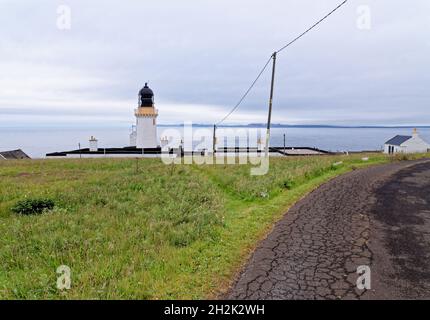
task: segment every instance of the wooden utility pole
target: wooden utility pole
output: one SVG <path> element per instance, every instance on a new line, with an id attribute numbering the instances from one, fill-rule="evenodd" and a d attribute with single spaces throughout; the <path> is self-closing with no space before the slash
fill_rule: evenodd
<path id="1" fill-rule="evenodd" d="M 276 58 L 277 52 L 274 52 L 272 56 L 273 61 L 272 70 L 271 86 L 269 104 L 268 118 L 267 125 L 266 140 L 265 153 L 265 157 L 269 157 L 269 150 L 270 134 L 271 122 L 272 104 L 273 100 L 274 84 L 275 76 Z"/>
<path id="2" fill-rule="evenodd" d="M 284 143 L 284 155 L 286 155 L 286 135 L 284 132 L 283 139 L 283 143 L 284 141 L 283 145 Z"/>
<path id="3" fill-rule="evenodd" d="M 214 125 L 213 130 L 213 155 L 215 155 L 216 149 L 216 125 Z"/>
<path id="4" fill-rule="evenodd" d="M 82 154 L 81 147 L 80 143 L 78 143 L 79 152 L 80 156 L 80 158 L 82 158 Z"/>

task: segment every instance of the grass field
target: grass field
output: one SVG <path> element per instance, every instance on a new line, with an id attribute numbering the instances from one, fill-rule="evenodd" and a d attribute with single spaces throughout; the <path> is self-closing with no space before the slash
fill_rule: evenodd
<path id="1" fill-rule="evenodd" d="M 280 158 L 270 159 L 270 172 L 264 176 L 250 176 L 248 165 L 188 165 L 168 166 L 155 159 L 140 159 L 137 173 L 135 159 L 37 160 L 0 162 L 0 299 L 179 299 L 212 298 L 223 292 L 257 243 L 292 204 L 320 184 L 340 174 L 359 167 L 407 158 L 392 159 L 381 154 L 370 154 L 367 163 L 360 159 L 365 155 Z M 48 198 L 55 201 L 55 209 L 39 215 L 23 216 L 10 211 L 16 202 L 25 198 Z M 72 288 L 61 292 L 56 287 L 57 277 L 56 270 L 59 265 L 68 265 L 72 272 Z M 341 160 L 342 165 L 332 165 Z"/>

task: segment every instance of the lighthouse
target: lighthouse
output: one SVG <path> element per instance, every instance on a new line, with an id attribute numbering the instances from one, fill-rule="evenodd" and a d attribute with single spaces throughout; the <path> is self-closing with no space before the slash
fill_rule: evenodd
<path id="1" fill-rule="evenodd" d="M 156 120 L 158 116 L 158 110 L 154 106 L 154 95 L 153 91 L 149 88 L 146 82 L 145 85 L 139 92 L 138 107 L 135 111 L 136 121 L 136 131 L 134 132 L 135 144 L 137 148 L 158 148 L 157 127 Z"/>

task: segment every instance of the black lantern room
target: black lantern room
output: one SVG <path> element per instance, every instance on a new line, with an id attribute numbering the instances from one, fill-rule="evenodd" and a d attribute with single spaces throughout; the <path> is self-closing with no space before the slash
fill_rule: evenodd
<path id="1" fill-rule="evenodd" d="M 147 83 L 145 83 L 145 85 L 139 92 L 139 106 L 142 107 L 153 107 L 154 103 L 154 95 L 153 91 L 149 88 Z"/>

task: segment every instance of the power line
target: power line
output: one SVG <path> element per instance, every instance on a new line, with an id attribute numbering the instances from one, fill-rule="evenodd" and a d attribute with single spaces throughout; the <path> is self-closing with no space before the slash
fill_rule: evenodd
<path id="1" fill-rule="evenodd" d="M 217 126 L 223 122 L 238 108 L 249 93 L 253 88 L 271 61 L 272 57 L 270 57 L 261 70 L 258 75 L 252 83 L 251 85 L 230 112 L 221 120 L 217 123 L 216 122 L 216 126 Z"/>
<path id="2" fill-rule="evenodd" d="M 345 0 L 326 15 L 297 37 L 285 45 L 274 53 L 270 57 L 258 75 L 251 85 L 233 108 L 223 119 L 218 122 L 215 126 L 217 126 L 225 121 L 241 104 L 255 85 L 267 67 L 275 54 L 282 51 L 293 44 L 325 20 L 331 15 L 339 9 L 349 1 Z"/>
<path id="3" fill-rule="evenodd" d="M 285 49 L 294 43 L 309 32 L 325 20 L 336 11 L 341 8 L 344 4 L 346 4 L 348 0 L 345 0 L 334 9 L 317 22 L 301 34 L 297 37 L 284 46 L 275 52 L 277 52 L 278 53 Z"/>

